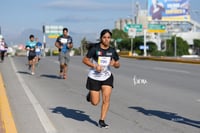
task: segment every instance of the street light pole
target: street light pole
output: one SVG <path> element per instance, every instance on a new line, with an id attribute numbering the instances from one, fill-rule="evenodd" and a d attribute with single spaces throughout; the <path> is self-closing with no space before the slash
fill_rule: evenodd
<path id="1" fill-rule="evenodd" d="M 132 0 L 131 9 L 132 9 L 132 13 L 131 13 L 133 21 L 131 22 L 134 23 L 135 23 L 134 19 L 135 21 L 134 8 L 134 0 Z"/>
<path id="2" fill-rule="evenodd" d="M 147 56 L 146 43 L 146 39 L 147 29 L 144 29 L 144 56 Z"/>
<path id="3" fill-rule="evenodd" d="M 131 39 L 131 48 L 129 52 L 129 56 L 132 56 L 133 54 L 133 37 L 131 36 L 128 37 Z"/>
<path id="4" fill-rule="evenodd" d="M 177 54 L 177 52 L 176 54 L 177 50 L 177 44 L 176 35 L 175 33 L 174 42 L 174 55 L 176 58 Z"/>
<path id="5" fill-rule="evenodd" d="M 46 38 L 45 34 L 46 32 L 45 25 L 43 25 L 42 29 L 43 27 L 43 47 L 42 45 L 43 53 L 44 58 L 46 55 L 45 51 L 46 47 Z"/>

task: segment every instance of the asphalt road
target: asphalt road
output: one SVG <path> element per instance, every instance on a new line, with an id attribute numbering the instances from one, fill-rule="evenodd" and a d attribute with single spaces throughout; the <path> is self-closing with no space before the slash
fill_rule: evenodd
<path id="1" fill-rule="evenodd" d="M 114 74 L 115 83 L 111 99 L 111 103 L 106 122 L 110 125 L 110 129 L 102 129 L 96 126 L 100 113 L 101 104 L 95 107 L 86 102 L 85 97 L 87 93 L 85 86 L 87 76 L 88 68 L 82 64 L 82 57 L 76 56 L 71 58 L 69 69 L 68 80 L 58 79 L 59 65 L 56 57 L 48 57 L 42 58 L 34 76 L 30 75 L 26 65 L 27 61 L 27 57 L 20 57 L 6 58 L 5 62 L 0 64 L 0 70 L 3 76 L 8 97 L 17 129 L 19 133 L 76 133 L 80 132 L 85 133 L 200 133 L 200 89 L 199 85 L 200 81 L 200 65 L 163 62 L 138 60 L 121 58 L 121 69 L 112 69 Z"/>

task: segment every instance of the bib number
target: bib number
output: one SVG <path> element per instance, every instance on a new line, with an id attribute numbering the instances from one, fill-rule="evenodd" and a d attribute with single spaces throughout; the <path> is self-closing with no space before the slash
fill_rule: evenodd
<path id="1" fill-rule="evenodd" d="M 99 56 L 98 59 L 98 64 L 101 66 L 109 66 L 111 58 L 112 57 Z"/>

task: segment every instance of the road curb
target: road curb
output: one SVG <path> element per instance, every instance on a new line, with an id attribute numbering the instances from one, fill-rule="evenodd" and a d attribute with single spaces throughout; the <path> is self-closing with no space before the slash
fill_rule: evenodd
<path id="1" fill-rule="evenodd" d="M 17 133 L 17 131 L 14 121 L 10 107 L 6 93 L 6 92 L 3 80 L 1 73 L 0 74 L 0 112 L 3 130 L 6 132 L 4 133 Z"/>
<path id="2" fill-rule="evenodd" d="M 146 56 L 148 57 L 140 56 L 133 56 L 121 55 L 121 57 L 130 58 L 142 60 L 150 60 L 157 61 L 172 62 L 184 63 L 195 64 L 200 64 L 200 59 L 188 59 L 179 57 L 175 58 L 165 57 L 153 57 L 149 56 L 151 57 Z"/>

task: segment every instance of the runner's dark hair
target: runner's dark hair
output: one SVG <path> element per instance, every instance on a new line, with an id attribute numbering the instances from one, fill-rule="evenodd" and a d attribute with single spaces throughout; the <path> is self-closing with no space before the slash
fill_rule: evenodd
<path id="1" fill-rule="evenodd" d="M 104 34 L 109 33 L 112 38 L 112 32 L 108 29 L 103 29 L 100 34 L 100 41 L 95 43 L 93 42 L 92 42 L 87 43 L 86 47 L 88 51 L 89 50 L 93 47 L 95 47 L 99 45 L 100 45 L 101 41 L 101 37 L 102 38 Z"/>
<path id="2" fill-rule="evenodd" d="M 68 28 L 63 28 L 63 32 L 66 31 L 68 32 Z"/>
<path id="3" fill-rule="evenodd" d="M 100 40 L 102 38 L 104 34 L 109 33 L 112 38 L 112 32 L 108 29 L 103 29 L 100 34 Z"/>
<path id="4" fill-rule="evenodd" d="M 28 37 L 30 38 L 34 38 L 34 35 L 32 34 Z"/>

